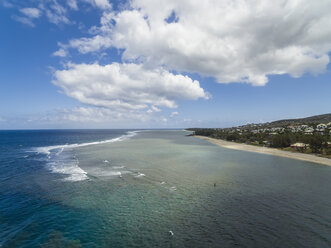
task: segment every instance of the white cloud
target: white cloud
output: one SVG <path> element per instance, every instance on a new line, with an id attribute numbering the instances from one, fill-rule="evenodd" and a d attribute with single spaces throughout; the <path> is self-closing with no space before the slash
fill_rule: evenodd
<path id="1" fill-rule="evenodd" d="M 151 108 L 154 112 L 161 112 L 161 109 L 158 108 L 152 105 Z"/>
<path id="2" fill-rule="evenodd" d="M 109 48 L 111 45 L 111 40 L 109 37 L 99 36 L 101 35 L 97 35 L 91 38 L 84 38 L 71 40 L 69 44 L 70 47 L 78 49 L 78 51 L 84 54 L 87 53 L 97 51 L 103 48 Z"/>
<path id="3" fill-rule="evenodd" d="M 150 106 L 153 112 L 157 112 L 160 106 L 171 108 L 177 108 L 176 100 L 195 100 L 201 98 L 208 98 L 207 93 L 200 87 L 199 82 L 192 79 L 186 76 L 173 74 L 161 68 L 150 70 L 146 69 L 143 65 L 133 64 L 122 64 L 115 63 L 103 66 L 98 64 L 68 64 L 68 69 L 55 71 L 53 83 L 61 88 L 69 96 L 76 99 L 82 103 L 100 107 L 104 107 L 113 109 L 124 109 L 135 110 L 144 109 Z"/>
<path id="4" fill-rule="evenodd" d="M 12 18 L 22 23 L 26 24 L 30 26 L 35 26 L 32 20 L 39 18 L 44 14 L 48 20 L 48 21 L 57 25 L 60 24 L 72 24 L 68 17 L 68 10 L 65 6 L 61 4 L 56 0 L 40 0 L 36 1 L 28 0 L 24 2 L 27 4 L 36 5 L 36 7 L 28 7 L 20 8 L 17 2 L 12 6 L 18 8 L 19 12 L 25 16 L 20 16 L 14 15 Z M 72 9 L 78 9 L 76 0 L 68 0 L 67 5 Z"/>
<path id="5" fill-rule="evenodd" d="M 28 0 L 19 2 L 15 0 L 3 1 L 0 0 L 0 4 L 2 4 L 6 8 L 17 8 L 21 14 L 25 16 L 20 16 L 14 15 L 13 19 L 22 23 L 26 24 L 30 26 L 34 26 L 32 19 L 40 18 L 43 13 L 44 13 L 48 20 L 48 21 L 57 25 L 60 24 L 72 24 L 76 22 L 69 19 L 69 12 L 79 10 L 79 5 L 86 7 L 86 3 L 87 4 L 101 10 L 105 14 L 110 12 L 112 8 L 111 3 L 107 0 L 66 0 L 68 1 L 60 0 Z M 19 7 L 28 5 L 29 4 L 36 7 Z"/>
<path id="6" fill-rule="evenodd" d="M 46 15 L 49 21 L 50 22 L 56 24 L 64 23 L 65 24 L 70 24 L 70 21 L 67 16 L 67 9 L 56 1 L 57 0 L 53 0 L 51 5 L 49 7 L 45 8 Z"/>
<path id="7" fill-rule="evenodd" d="M 113 110 L 108 108 L 96 107 L 76 107 L 71 109 L 57 109 L 49 112 L 32 115 L 31 114 L 24 116 L 15 117 L 8 120 L 2 124 L 2 127 L 9 128 L 13 126 L 21 128 L 27 127 L 31 128 L 65 128 L 69 126 L 77 128 L 132 128 L 147 127 L 151 122 L 156 123 L 162 123 L 162 117 L 153 115 L 147 115 L 144 111 L 128 110 Z"/>
<path id="8" fill-rule="evenodd" d="M 44 116 L 44 121 L 51 122 L 56 122 L 60 123 L 67 122 L 72 122 L 103 123 L 107 122 L 118 123 L 131 120 L 131 121 L 135 121 L 139 120 L 143 122 L 147 120 L 145 115 L 137 111 L 125 111 L 112 110 L 108 108 L 92 107 L 77 107 L 72 109 L 60 109 L 54 114 Z"/>
<path id="9" fill-rule="evenodd" d="M 12 16 L 13 19 L 19 22 L 29 26 L 32 27 L 36 26 L 35 25 L 31 19 L 26 17 L 18 16 Z"/>
<path id="10" fill-rule="evenodd" d="M 179 114 L 176 110 L 174 113 L 173 111 L 170 115 L 170 118 L 172 118 L 178 115 Z"/>
<path id="11" fill-rule="evenodd" d="M 70 8 L 74 10 L 78 10 L 78 8 L 77 1 L 75 0 L 68 0 L 67 3 Z"/>
<path id="12" fill-rule="evenodd" d="M 41 15 L 41 11 L 37 8 L 24 8 L 20 9 L 20 12 L 27 16 L 27 17 L 32 18 L 39 18 Z"/>
<path id="13" fill-rule="evenodd" d="M 52 56 L 66 57 L 68 54 L 66 49 L 62 48 L 61 48 L 52 54 L 54 55 Z"/>
<path id="14" fill-rule="evenodd" d="M 84 0 L 87 2 L 94 6 L 95 6 L 101 9 L 106 10 L 111 9 L 112 6 L 111 5 L 108 0 Z"/>
<path id="15" fill-rule="evenodd" d="M 89 38 L 84 37 L 82 38 L 74 39 L 70 40 L 68 44 L 59 43 L 60 47 L 58 51 L 52 54 L 64 54 L 68 55 L 68 49 L 70 48 L 77 49 L 80 53 L 85 54 L 87 53 L 101 51 L 99 50 L 110 48 L 112 45 L 112 40 L 110 36 L 106 36 L 105 33 L 109 33 L 109 30 L 112 26 L 111 22 L 114 15 L 112 12 L 105 11 L 103 14 L 100 21 L 102 27 L 93 26 L 89 29 L 89 33 L 96 35 Z M 102 35 L 98 34 L 102 31 Z"/>
<path id="16" fill-rule="evenodd" d="M 2 6 L 6 8 L 11 8 L 15 7 L 15 5 L 5 0 L 1 1 Z"/>
<path id="17" fill-rule="evenodd" d="M 147 66 L 156 68 L 161 65 L 170 70 L 197 73 L 201 75 L 215 77 L 219 83 L 242 82 L 250 83 L 254 85 L 266 85 L 269 75 L 289 74 L 294 77 L 298 77 L 307 72 L 314 74 L 323 72 L 329 62 L 328 54 L 331 50 L 331 16 L 328 12 L 331 8 L 331 1 L 325 0 L 318 1 L 302 0 L 275 1 L 261 0 L 246 1 L 238 0 L 207 0 L 203 1 L 191 0 L 132 0 L 128 9 L 114 13 L 108 18 L 102 17 L 101 25 L 97 36 L 83 40 L 83 46 L 75 46 L 83 53 L 105 48 L 112 46 L 124 50 L 123 61 L 131 61 L 138 60 Z M 97 45 L 96 40 L 107 40 L 106 45 Z M 170 23 L 166 21 L 171 15 L 175 21 Z"/>
<path id="18" fill-rule="evenodd" d="M 37 8 L 22 8 L 18 10 L 25 16 L 18 16 L 16 15 L 12 16 L 13 19 L 17 21 L 22 23 L 31 27 L 33 27 L 36 25 L 33 23 L 33 19 L 36 19 L 40 17 L 42 12 Z"/>
<path id="19" fill-rule="evenodd" d="M 146 111 L 148 113 L 161 112 L 162 110 L 161 109 L 156 107 L 153 105 L 152 104 L 151 108 Z"/>

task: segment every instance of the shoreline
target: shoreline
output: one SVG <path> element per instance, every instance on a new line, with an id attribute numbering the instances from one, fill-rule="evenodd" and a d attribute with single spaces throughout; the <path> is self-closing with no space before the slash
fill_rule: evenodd
<path id="1" fill-rule="evenodd" d="M 196 135 L 192 137 L 194 137 L 208 141 L 214 144 L 225 148 L 244 151 L 259 153 L 277 156 L 289 158 L 299 160 L 305 161 L 331 166 L 331 159 L 316 156 L 316 155 L 300 153 L 285 151 L 279 150 L 275 148 L 263 147 L 261 147 L 250 145 L 239 143 L 232 142 L 219 139 L 209 138 L 211 137 L 201 136 Z"/>

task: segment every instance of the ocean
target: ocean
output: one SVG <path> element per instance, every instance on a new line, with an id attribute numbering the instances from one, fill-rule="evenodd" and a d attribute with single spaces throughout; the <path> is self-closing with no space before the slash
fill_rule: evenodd
<path id="1" fill-rule="evenodd" d="M 0 131 L 0 247 L 205 247 L 331 247 L 331 167 L 292 159 L 222 148 L 191 136 L 185 130 L 36 130 L 32 131 Z"/>

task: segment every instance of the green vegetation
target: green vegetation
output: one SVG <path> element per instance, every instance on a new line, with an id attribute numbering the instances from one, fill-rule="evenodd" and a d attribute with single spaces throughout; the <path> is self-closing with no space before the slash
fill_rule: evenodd
<path id="1" fill-rule="evenodd" d="M 315 117 L 310 117 L 303 119 L 297 119 L 295 125 L 293 120 L 278 121 L 270 123 L 260 124 L 250 124 L 237 127 L 217 129 L 207 128 L 192 128 L 187 130 L 194 131 L 195 135 L 207 136 L 208 137 L 230 141 L 260 146 L 271 147 L 292 151 L 307 153 L 314 153 L 326 157 L 331 158 L 331 123 L 329 122 L 320 123 L 310 122 L 315 119 L 322 120 Z M 330 114 L 322 116 L 325 121 L 329 121 Z M 309 122 L 302 122 L 307 119 Z"/>

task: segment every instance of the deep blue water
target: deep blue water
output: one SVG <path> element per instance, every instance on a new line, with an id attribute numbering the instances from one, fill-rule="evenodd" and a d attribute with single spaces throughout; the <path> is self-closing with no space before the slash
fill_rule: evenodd
<path id="1" fill-rule="evenodd" d="M 173 131 L 93 130 L 43 130 L 39 131 L 0 131 L 0 247 L 223 247 L 331 247 L 331 167 L 289 159 L 221 148 L 199 139 L 187 136 L 184 131 Z"/>
<path id="2" fill-rule="evenodd" d="M 58 180 L 64 174 L 52 173 L 47 165 L 48 161 L 44 154 L 40 153 L 38 149 L 45 147 L 70 144 L 82 144 L 91 142 L 109 140 L 126 135 L 129 130 L 31 130 L 27 131 L 23 130 L 15 131 L 0 131 L 0 247 L 29 247 L 42 245 L 43 243 L 48 246 L 47 240 L 53 239 L 62 244 L 71 244 L 76 245 L 75 241 L 67 240 L 63 237 L 63 232 L 68 233 L 76 233 L 71 231 L 75 226 L 75 220 L 88 218 L 89 214 L 85 211 L 80 211 L 76 209 L 71 209 L 58 202 L 45 196 L 50 193 L 42 187 L 53 187 L 52 182 Z"/>

